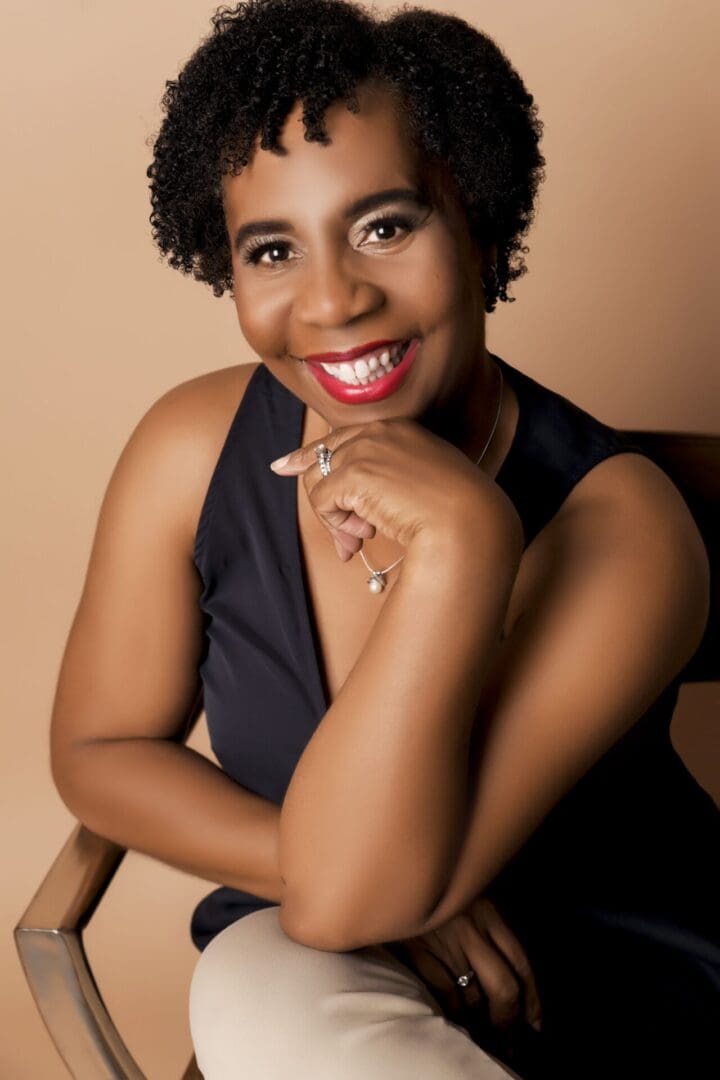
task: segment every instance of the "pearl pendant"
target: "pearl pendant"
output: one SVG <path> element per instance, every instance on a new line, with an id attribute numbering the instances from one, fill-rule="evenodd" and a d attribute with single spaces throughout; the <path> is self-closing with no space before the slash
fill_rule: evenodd
<path id="1" fill-rule="evenodd" d="M 386 584 L 384 576 L 380 571 L 374 571 L 371 577 L 367 581 L 370 593 L 377 594 L 382 592 Z"/>

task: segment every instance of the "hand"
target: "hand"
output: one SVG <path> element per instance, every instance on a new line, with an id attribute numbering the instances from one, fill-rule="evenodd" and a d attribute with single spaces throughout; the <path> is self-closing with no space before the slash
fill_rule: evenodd
<path id="1" fill-rule="evenodd" d="M 363 539 L 372 538 L 377 531 L 407 548 L 421 531 L 467 533 L 468 538 L 481 521 L 507 529 L 509 516 L 517 514 L 507 495 L 459 449 L 414 421 L 400 417 L 334 429 L 328 435 L 290 453 L 285 464 L 273 467 L 281 476 L 301 473 L 311 506 L 335 540 L 339 555 L 345 561 L 361 548 Z M 330 475 L 323 478 L 313 449 L 323 441 L 333 452 Z"/>
<path id="2" fill-rule="evenodd" d="M 486 1006 L 493 1026 L 506 1036 L 521 1019 L 540 1031 L 541 1011 L 537 985 L 524 949 L 490 900 L 482 896 L 474 901 L 466 911 L 426 934 L 391 943 L 393 948 L 407 965 L 413 968 L 440 1002 L 450 1019 L 467 1017 L 468 1012 Z M 477 977 L 464 989 L 455 983 L 458 976 L 473 969 Z"/>

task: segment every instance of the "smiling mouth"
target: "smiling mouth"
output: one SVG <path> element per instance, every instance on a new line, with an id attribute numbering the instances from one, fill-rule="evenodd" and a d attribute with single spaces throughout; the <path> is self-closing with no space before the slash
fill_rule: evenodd
<path id="1" fill-rule="evenodd" d="M 328 375 L 346 385 L 353 386 L 365 386 L 382 379 L 390 373 L 403 359 L 413 338 L 383 349 L 376 354 L 363 357 L 353 361 L 334 364 L 317 362 L 317 366 L 322 368 Z"/>

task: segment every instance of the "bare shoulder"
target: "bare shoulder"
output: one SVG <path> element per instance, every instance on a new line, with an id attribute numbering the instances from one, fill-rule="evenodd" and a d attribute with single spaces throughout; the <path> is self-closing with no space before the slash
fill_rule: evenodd
<path id="1" fill-rule="evenodd" d="M 559 517 L 565 526 L 582 516 L 605 523 L 607 527 L 617 526 L 628 539 L 634 535 L 640 545 L 653 543 L 679 545 L 687 557 L 701 566 L 707 566 L 707 553 L 702 537 L 683 495 L 669 476 L 650 458 L 636 452 L 623 452 L 604 459 L 584 476 L 567 499 Z"/>
<path id="2" fill-rule="evenodd" d="M 191 379 L 168 390 L 149 407 L 134 428 L 117 461 L 102 501 L 83 589 L 66 644 L 54 702 L 51 727 L 51 755 L 53 775 L 60 789 L 72 793 L 82 774 L 75 748 L 88 742 L 139 737 L 172 738 L 182 731 L 199 688 L 198 667 L 203 646 L 202 617 L 198 602 L 201 585 L 191 561 L 196 523 L 212 472 L 233 417 L 255 365 L 223 369 Z"/>
<path id="3" fill-rule="evenodd" d="M 187 551 L 191 552 L 201 509 L 215 466 L 235 414 L 242 400 L 249 381 L 259 364 L 251 363 L 221 368 L 186 380 L 169 389 L 150 406 L 138 425 L 145 428 L 144 453 L 151 454 L 154 448 L 162 456 L 167 467 L 168 482 L 175 484 L 177 497 L 183 504 L 179 507 Z"/>
<path id="4" fill-rule="evenodd" d="M 676 638 L 678 653 L 692 655 L 699 642 L 708 619 L 710 596 L 710 567 L 706 545 L 684 498 L 669 476 L 653 460 L 636 452 L 625 452 L 606 458 L 588 472 L 574 488 L 558 512 L 527 549 L 522 596 L 515 623 L 535 605 L 551 580 L 561 581 L 568 596 L 581 592 L 581 582 L 609 575 L 627 588 L 618 588 L 617 597 L 625 596 L 628 604 L 641 602 L 652 591 L 654 612 L 667 616 L 685 629 Z"/>

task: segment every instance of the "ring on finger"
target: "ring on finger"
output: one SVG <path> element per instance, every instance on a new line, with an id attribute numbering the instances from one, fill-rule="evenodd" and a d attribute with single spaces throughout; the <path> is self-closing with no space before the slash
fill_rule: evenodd
<path id="1" fill-rule="evenodd" d="M 330 463 L 333 452 L 333 450 L 327 447 L 323 442 L 314 448 L 320 469 L 321 475 L 325 477 L 329 476 L 331 471 Z"/>
<path id="2" fill-rule="evenodd" d="M 456 977 L 456 984 L 463 989 L 467 987 L 472 980 L 477 978 L 475 971 L 471 969 L 469 971 Z"/>

